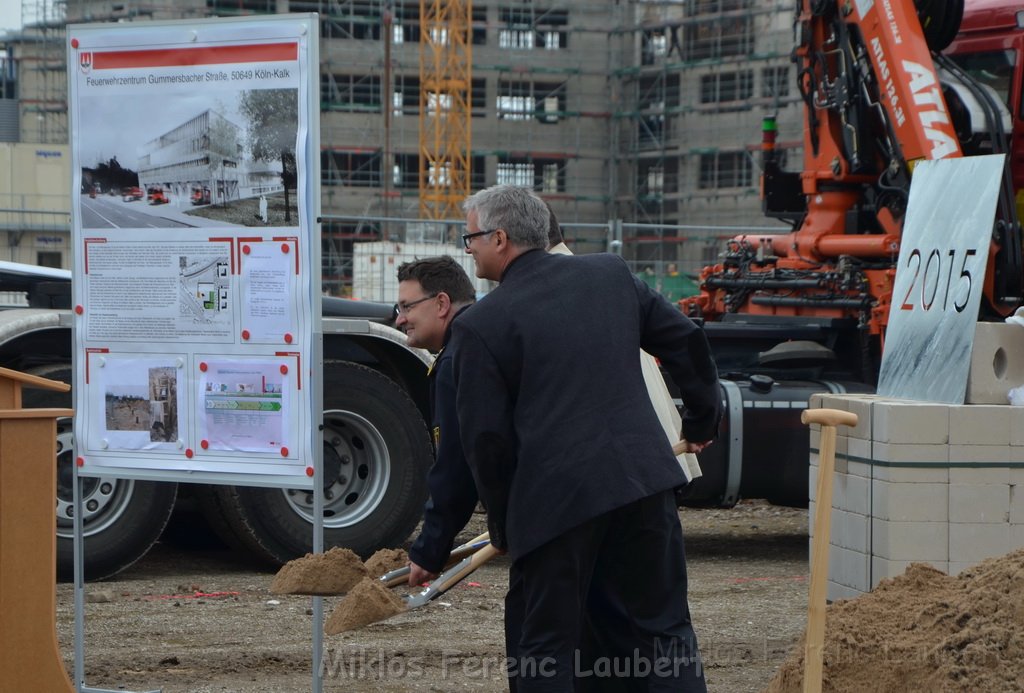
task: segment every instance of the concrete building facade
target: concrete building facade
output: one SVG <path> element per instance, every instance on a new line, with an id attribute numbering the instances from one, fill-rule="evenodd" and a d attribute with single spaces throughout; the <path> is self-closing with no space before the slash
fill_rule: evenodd
<path id="1" fill-rule="evenodd" d="M 728 232 L 711 226 L 770 225 L 761 215 L 758 193 L 758 154 L 762 116 L 775 114 L 779 123 L 779 145 L 791 168 L 799 165 L 803 105 L 789 57 L 793 44 L 793 3 L 780 0 L 687 0 L 654 2 L 602 0 L 475 0 L 472 4 L 471 160 L 473 189 L 500 182 L 531 186 L 551 203 L 579 252 L 605 250 L 617 238 L 627 259 L 661 269 L 673 262 L 689 273 L 716 257 Z M 406 240 L 406 226 L 380 219 L 418 215 L 419 0 L 181 0 L 177 1 L 22 0 L 27 29 L 6 41 L 8 56 L 17 65 L 15 91 L 21 141 L 67 142 L 64 24 L 87 21 L 131 21 L 314 11 L 320 15 L 321 188 L 325 282 L 341 293 L 350 278 L 352 243 L 362 240 Z"/>

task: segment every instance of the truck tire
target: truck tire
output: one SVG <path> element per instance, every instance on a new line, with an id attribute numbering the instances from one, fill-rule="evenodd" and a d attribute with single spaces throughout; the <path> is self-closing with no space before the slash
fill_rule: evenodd
<path id="1" fill-rule="evenodd" d="M 323 373 L 324 411 L 324 545 L 347 547 L 365 558 L 380 548 L 400 546 L 410 535 L 421 516 L 427 495 L 426 474 L 432 461 L 430 440 L 422 415 L 405 391 L 389 378 L 369 368 L 349 362 L 327 362 Z M 216 488 L 213 503 L 208 496 L 203 509 L 208 515 L 219 513 L 222 522 L 213 522 L 214 526 L 229 527 L 239 542 L 256 558 L 275 566 L 312 551 L 313 494 L 305 490 L 228 486 Z"/>
<path id="2" fill-rule="evenodd" d="M 158 539 L 166 524 L 173 508 L 176 494 L 176 483 L 137 481 L 105 477 L 93 478 L 82 478 L 84 519 L 84 573 L 86 581 L 109 577 L 126 568 L 142 557 Z M 57 573 L 59 581 L 73 580 L 73 500 L 72 467 L 75 458 L 71 419 L 59 419 L 57 437 L 57 494 L 56 503 L 57 545 Z M 23 403 L 26 408 L 71 408 L 72 394 L 31 388 L 24 391 Z M 29 373 L 42 377 L 72 383 L 72 373 L 68 364 L 52 364 L 32 369 Z"/>

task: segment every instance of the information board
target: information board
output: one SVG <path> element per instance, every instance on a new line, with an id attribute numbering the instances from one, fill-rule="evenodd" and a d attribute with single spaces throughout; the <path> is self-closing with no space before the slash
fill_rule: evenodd
<path id="1" fill-rule="evenodd" d="M 963 158 L 923 161 L 915 168 L 903 231 L 877 392 L 883 396 L 952 404 L 964 404 L 976 323 L 978 318 L 998 195 L 1004 164 L 1004 154 Z"/>
<path id="2" fill-rule="evenodd" d="M 144 23 L 71 25 L 67 28 L 72 170 L 75 438 L 79 474 L 312 488 L 323 399 L 312 375 L 321 349 L 319 208 L 319 63 L 315 14 Z"/>

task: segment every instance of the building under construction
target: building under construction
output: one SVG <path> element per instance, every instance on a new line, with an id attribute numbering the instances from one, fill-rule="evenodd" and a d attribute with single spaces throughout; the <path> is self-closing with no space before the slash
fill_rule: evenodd
<path id="1" fill-rule="evenodd" d="M 68 138 L 65 24 L 87 22 L 124 22 L 315 11 L 320 17 L 321 184 L 325 284 L 340 292 L 348 284 L 352 242 L 363 240 L 430 240 L 406 237 L 417 225 L 391 224 L 389 218 L 452 219 L 465 192 L 500 182 L 531 186 L 552 205 L 578 251 L 606 250 L 610 240 L 623 240 L 622 253 L 639 265 L 677 262 L 690 271 L 718 255 L 724 231 L 700 230 L 711 226 L 765 225 L 757 192 L 762 117 L 777 116 L 781 157 L 799 162 L 802 104 L 790 55 L 793 44 L 793 3 L 780 0 L 684 0 L 659 2 L 588 0 L 22 0 L 24 30 L 6 38 L 0 100 L 0 139 L 62 145 Z"/>

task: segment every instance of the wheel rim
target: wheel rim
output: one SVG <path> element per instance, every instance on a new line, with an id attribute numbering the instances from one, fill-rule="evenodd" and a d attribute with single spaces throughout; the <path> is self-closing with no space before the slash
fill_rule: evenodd
<path id="1" fill-rule="evenodd" d="M 380 506 L 387 490 L 391 468 L 389 451 L 383 436 L 376 426 L 364 417 L 354 412 L 342 410 L 326 410 L 324 414 L 324 458 L 323 462 L 324 514 L 323 522 L 325 529 L 335 529 L 350 526 L 363 521 Z M 313 521 L 313 492 L 301 489 L 289 489 L 282 491 L 290 507 L 309 522 Z"/>
<path id="2" fill-rule="evenodd" d="M 83 536 L 100 533 L 118 521 L 133 496 L 134 481 L 104 477 L 82 477 Z M 74 454 L 73 437 L 70 419 L 57 419 L 57 487 L 56 510 L 57 536 L 66 539 L 73 538 L 73 474 Z"/>

